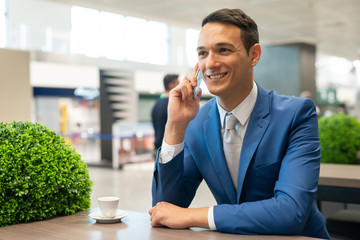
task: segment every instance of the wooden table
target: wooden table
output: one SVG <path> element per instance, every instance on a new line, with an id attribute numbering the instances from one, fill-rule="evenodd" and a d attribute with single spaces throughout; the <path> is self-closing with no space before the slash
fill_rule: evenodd
<path id="1" fill-rule="evenodd" d="M 340 164 L 321 164 L 320 170 L 319 185 L 317 195 L 318 201 L 329 201 L 360 204 L 360 165 Z"/>
<path id="2" fill-rule="evenodd" d="M 70 216 L 59 217 L 48 220 L 9 226 L 0 228 L 0 239 L 5 240 L 9 239 L 14 240 L 40 240 L 44 239 L 49 240 L 91 240 L 119 240 L 123 239 L 130 240 L 166 240 L 189 239 L 204 240 L 208 239 L 215 240 L 219 239 L 224 240 L 230 239 L 243 240 L 298 240 L 305 240 L 316 239 L 299 236 L 252 236 L 229 234 L 197 228 L 180 230 L 176 230 L 163 227 L 159 228 L 152 228 L 150 224 L 150 218 L 147 213 L 143 213 L 127 211 L 128 216 L 122 219 L 122 222 L 109 224 L 96 223 L 96 221 L 88 217 L 89 211 L 83 211 Z"/>
<path id="3" fill-rule="evenodd" d="M 360 188 L 360 165 L 344 164 L 328 164 L 322 163 L 320 169 L 320 174 L 319 185 L 326 186 L 351 187 L 354 188 Z"/>

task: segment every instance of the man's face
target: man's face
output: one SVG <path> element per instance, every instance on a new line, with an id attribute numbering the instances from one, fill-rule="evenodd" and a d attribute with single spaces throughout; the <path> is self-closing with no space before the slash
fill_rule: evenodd
<path id="1" fill-rule="evenodd" d="M 199 67 L 202 73 L 207 86 L 211 93 L 224 99 L 231 99 L 240 95 L 241 95 L 241 90 L 245 88 L 247 92 L 250 83 L 252 87 L 253 77 L 252 67 L 254 66 L 252 59 L 252 54 L 248 55 L 241 40 L 241 31 L 236 25 L 217 23 L 213 23 L 207 23 L 202 29 L 199 36 L 197 53 L 198 52 Z"/>

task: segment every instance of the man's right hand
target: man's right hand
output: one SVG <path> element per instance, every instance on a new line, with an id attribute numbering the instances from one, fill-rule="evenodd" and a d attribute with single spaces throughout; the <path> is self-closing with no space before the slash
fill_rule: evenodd
<path id="1" fill-rule="evenodd" d="M 200 89 L 196 98 L 194 100 L 194 89 L 197 85 L 197 82 L 195 74 L 197 70 L 198 64 L 192 74 L 187 74 L 182 82 L 176 87 L 170 91 L 168 109 L 168 117 L 164 135 L 164 140 L 167 144 L 172 145 L 178 144 L 184 141 L 185 132 L 188 125 L 191 120 L 194 119 L 199 109 L 199 104 L 201 96 L 201 89 Z"/>

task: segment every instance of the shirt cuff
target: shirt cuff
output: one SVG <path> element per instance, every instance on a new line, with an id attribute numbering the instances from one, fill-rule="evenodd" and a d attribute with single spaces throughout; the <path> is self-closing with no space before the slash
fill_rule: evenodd
<path id="1" fill-rule="evenodd" d="M 216 227 L 214 219 L 214 214 L 213 214 L 214 212 L 213 207 L 209 207 L 208 212 L 208 222 L 210 230 L 217 230 Z"/>
<path id="2" fill-rule="evenodd" d="M 170 162 L 173 158 L 179 154 L 184 148 L 184 142 L 174 145 L 169 145 L 163 140 L 161 148 L 159 155 L 159 162 L 163 164 Z"/>

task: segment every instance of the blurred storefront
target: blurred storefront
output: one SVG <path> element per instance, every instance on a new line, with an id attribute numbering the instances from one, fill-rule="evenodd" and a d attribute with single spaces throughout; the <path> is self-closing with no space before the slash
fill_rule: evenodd
<path id="1" fill-rule="evenodd" d="M 99 90 L 95 89 L 75 88 L 77 89 L 53 88 L 43 88 L 35 87 L 34 90 L 35 111 L 36 122 L 47 126 L 63 136 L 67 142 L 71 144 L 81 156 L 84 161 L 88 163 L 97 163 L 100 159 L 100 113 Z"/>

